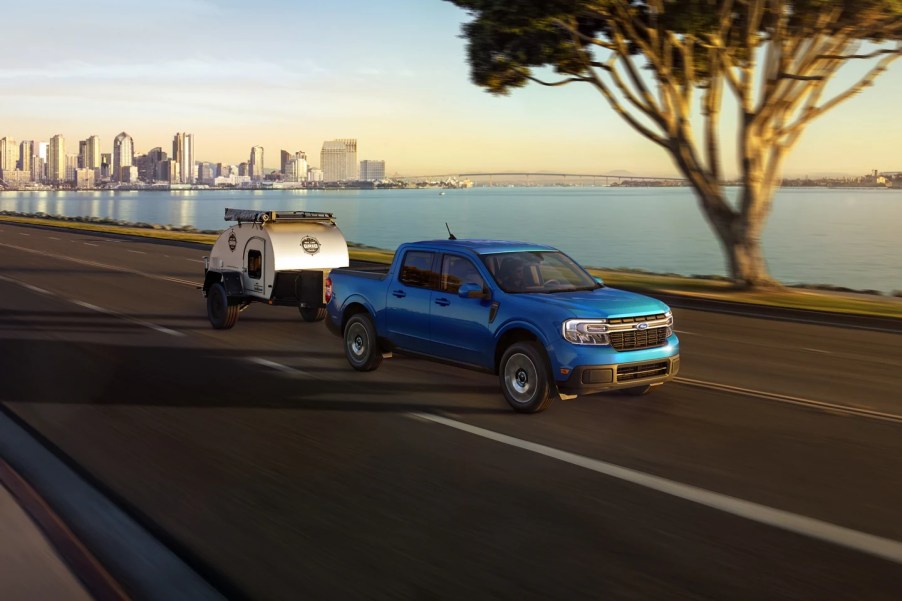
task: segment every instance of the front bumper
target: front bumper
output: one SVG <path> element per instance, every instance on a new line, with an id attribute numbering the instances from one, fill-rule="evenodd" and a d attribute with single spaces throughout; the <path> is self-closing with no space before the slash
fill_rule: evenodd
<path id="1" fill-rule="evenodd" d="M 604 365 L 581 365 L 572 369 L 567 380 L 557 380 L 558 389 L 565 394 L 584 394 L 649 385 L 661 384 L 676 376 L 680 367 L 680 356 L 677 354 L 672 356 L 643 361 Z"/>

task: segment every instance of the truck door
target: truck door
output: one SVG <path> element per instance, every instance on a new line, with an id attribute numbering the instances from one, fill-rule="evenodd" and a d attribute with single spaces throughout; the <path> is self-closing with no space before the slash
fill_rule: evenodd
<path id="1" fill-rule="evenodd" d="M 388 286 L 386 302 L 386 329 L 390 340 L 401 348 L 417 352 L 432 353 L 429 326 L 429 316 L 432 291 L 437 281 L 435 266 L 436 254 L 428 251 L 408 250 L 402 259 L 397 273 Z"/>
<path id="2" fill-rule="evenodd" d="M 440 274 L 440 285 L 432 294 L 430 325 L 430 333 L 436 347 L 434 354 L 456 361 L 485 367 L 492 362 L 493 347 L 489 321 L 491 302 L 480 298 L 460 298 L 457 293 L 461 283 L 476 283 L 485 287 L 485 280 L 474 263 L 467 257 L 450 254 L 442 255 Z"/>
<path id="3" fill-rule="evenodd" d="M 268 298 L 266 283 L 266 269 L 265 260 L 266 256 L 265 247 L 265 239 L 258 237 L 251 237 L 245 247 L 244 258 L 243 273 L 245 277 L 245 289 L 248 294 L 258 297 Z"/>

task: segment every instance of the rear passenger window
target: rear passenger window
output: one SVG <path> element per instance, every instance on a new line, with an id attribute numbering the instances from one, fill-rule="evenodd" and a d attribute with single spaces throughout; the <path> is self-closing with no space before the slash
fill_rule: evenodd
<path id="1" fill-rule="evenodd" d="M 476 283 L 484 288 L 484 281 L 475 267 L 469 259 L 452 255 L 444 255 L 442 262 L 442 285 L 441 289 L 453 294 L 458 292 L 461 284 L 468 283 Z"/>
<path id="2" fill-rule="evenodd" d="M 435 280 L 434 274 L 432 269 L 434 253 L 430 252 L 416 251 L 411 251 L 406 253 L 401 268 L 400 281 L 406 285 L 418 287 L 430 287 Z"/>

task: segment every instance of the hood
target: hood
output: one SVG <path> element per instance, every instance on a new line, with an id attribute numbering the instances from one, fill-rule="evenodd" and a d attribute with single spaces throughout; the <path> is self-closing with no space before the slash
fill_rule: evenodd
<path id="1" fill-rule="evenodd" d="M 555 307 L 568 312 L 575 318 L 611 318 L 663 313 L 670 309 L 665 303 L 643 295 L 612 288 L 604 287 L 589 291 L 545 293 L 510 294 L 509 297 L 515 297 L 517 301 L 548 308 Z"/>

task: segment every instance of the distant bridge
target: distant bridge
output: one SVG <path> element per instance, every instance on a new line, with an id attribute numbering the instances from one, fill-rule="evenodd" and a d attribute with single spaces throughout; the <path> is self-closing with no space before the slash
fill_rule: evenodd
<path id="1" fill-rule="evenodd" d="M 481 178 L 498 179 L 509 178 L 547 178 L 551 177 L 568 178 L 602 179 L 607 182 L 611 180 L 632 180 L 655 181 L 686 182 L 686 178 L 664 176 L 660 177 L 656 176 L 609 174 L 562 173 L 548 172 L 474 172 L 468 173 L 467 172 L 433 175 L 405 176 L 397 176 L 393 179 L 408 180 L 416 180 L 439 181 L 446 180 L 450 178 L 462 179 Z"/>

